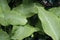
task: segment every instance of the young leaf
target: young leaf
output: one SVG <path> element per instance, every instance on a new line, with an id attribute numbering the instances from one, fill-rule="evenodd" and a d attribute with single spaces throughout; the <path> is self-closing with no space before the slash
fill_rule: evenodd
<path id="1" fill-rule="evenodd" d="M 38 15 L 40 20 L 41 20 L 43 28 L 45 32 L 46 33 L 54 39 L 52 40 L 60 40 L 60 30 L 59 32 L 60 28 L 60 23 L 59 25 L 60 21 L 59 22 L 58 17 L 51 12 L 49 12 L 43 9 L 45 8 L 38 6 L 37 5 L 38 11 Z"/>
<path id="2" fill-rule="evenodd" d="M 13 26 L 13 30 L 12 31 L 14 35 L 13 34 L 12 39 L 17 40 L 21 40 L 26 37 L 30 36 L 34 31 L 35 33 L 35 28 L 33 28 L 33 27 L 29 25 L 24 25 L 26 26 Z"/>

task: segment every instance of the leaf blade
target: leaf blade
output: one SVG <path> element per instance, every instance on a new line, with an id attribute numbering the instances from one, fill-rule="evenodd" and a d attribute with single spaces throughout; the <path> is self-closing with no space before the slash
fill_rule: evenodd
<path id="1" fill-rule="evenodd" d="M 24 25 L 26 26 L 18 26 L 18 27 L 17 31 L 15 27 L 13 31 L 15 33 L 12 37 L 12 39 L 16 39 L 21 40 L 26 37 L 30 36 L 34 31 L 35 33 L 35 29 L 29 25 Z M 16 27 L 17 27 L 17 26 L 16 25 Z"/>
<path id="2" fill-rule="evenodd" d="M 42 22 L 43 28 L 45 32 L 49 35 L 55 40 L 59 40 L 60 36 L 59 35 L 60 31 L 59 33 L 60 27 L 60 26 L 57 16 L 52 13 L 45 10 L 44 9 L 43 7 L 38 7 L 38 14 L 39 18 Z"/>

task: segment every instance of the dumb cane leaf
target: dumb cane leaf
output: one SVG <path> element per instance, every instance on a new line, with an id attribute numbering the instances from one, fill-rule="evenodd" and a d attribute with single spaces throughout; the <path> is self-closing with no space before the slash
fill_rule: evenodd
<path id="1" fill-rule="evenodd" d="M 60 7 L 57 7 L 49 9 L 50 12 L 52 12 L 59 17 L 60 17 Z"/>
<path id="2" fill-rule="evenodd" d="M 9 35 L 5 32 L 1 30 L 0 31 L 0 40 L 10 40 Z"/>
<path id="3" fill-rule="evenodd" d="M 10 10 L 9 6 L 8 5 L 7 0 L 0 0 L 0 24 L 5 26 L 10 24 L 13 25 L 25 25 L 27 22 L 26 18 L 21 15 L 22 14 L 13 10 Z"/>
<path id="4" fill-rule="evenodd" d="M 60 40 L 60 30 L 59 32 L 60 28 L 60 23 L 59 25 L 60 21 L 59 22 L 58 17 L 51 12 L 46 11 L 43 7 L 39 6 L 37 6 L 38 10 L 38 15 L 40 20 L 41 20 L 43 28 L 45 32 L 46 33 L 54 39 L 52 40 Z"/>
<path id="5" fill-rule="evenodd" d="M 26 26 L 13 26 L 12 34 L 13 33 L 12 39 L 16 40 L 20 40 L 24 39 L 24 38 L 29 36 L 34 32 L 36 31 L 34 27 L 33 29 L 33 27 L 29 25 L 24 25 Z"/>

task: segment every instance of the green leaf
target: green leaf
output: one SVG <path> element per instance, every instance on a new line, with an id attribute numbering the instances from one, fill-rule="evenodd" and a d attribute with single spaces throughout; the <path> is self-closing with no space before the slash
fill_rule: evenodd
<path id="1" fill-rule="evenodd" d="M 21 40 L 26 37 L 30 36 L 32 33 L 36 31 L 34 27 L 33 29 L 33 27 L 29 25 L 24 25 L 26 26 L 13 26 L 12 34 L 13 33 L 12 39 L 17 40 Z"/>
<path id="2" fill-rule="evenodd" d="M 27 22 L 26 17 L 22 16 L 21 13 L 14 10 L 10 10 L 9 6 L 8 5 L 7 0 L 0 0 L 0 24 L 5 26 L 10 24 L 13 25 L 25 25 Z"/>
<path id="3" fill-rule="evenodd" d="M 0 0 L 0 24 L 4 25 L 8 25 L 7 24 L 5 20 L 5 14 L 9 12 L 10 10 L 9 6 L 8 5 L 7 0 Z"/>
<path id="4" fill-rule="evenodd" d="M 60 17 L 60 7 L 57 7 L 49 9 L 49 11 L 54 13 L 56 16 Z"/>
<path id="5" fill-rule="evenodd" d="M 37 8 L 36 8 L 34 3 L 26 5 L 22 4 L 15 8 L 12 9 L 17 12 L 18 13 L 19 13 L 25 17 L 28 18 L 26 17 L 30 17 L 37 13 Z"/>
<path id="6" fill-rule="evenodd" d="M 27 23 L 27 19 L 19 13 L 15 12 L 17 11 L 12 10 L 12 12 L 11 10 L 9 14 L 6 14 L 6 20 L 8 24 L 17 25 L 25 25 Z"/>
<path id="7" fill-rule="evenodd" d="M 41 20 L 43 28 L 45 32 L 46 33 L 54 39 L 52 40 L 60 40 L 60 30 L 59 32 L 60 28 L 60 20 L 59 22 L 58 17 L 51 12 L 46 11 L 43 7 L 37 6 L 38 10 L 38 15 L 40 20 Z"/>
<path id="8" fill-rule="evenodd" d="M 9 35 L 5 32 L 1 30 L 0 31 L 0 40 L 10 40 Z"/>
<path id="9" fill-rule="evenodd" d="M 0 0 L 0 5 L 1 9 L 3 12 L 4 15 L 4 12 L 8 12 L 10 10 L 10 6 L 9 8 L 7 0 Z"/>

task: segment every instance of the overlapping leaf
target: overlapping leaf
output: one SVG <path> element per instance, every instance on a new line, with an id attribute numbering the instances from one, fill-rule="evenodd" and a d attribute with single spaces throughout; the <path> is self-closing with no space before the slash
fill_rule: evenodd
<path id="1" fill-rule="evenodd" d="M 46 33 L 54 39 L 52 40 L 60 40 L 60 30 L 59 32 L 60 28 L 60 23 L 59 25 L 60 21 L 59 22 L 58 17 L 51 12 L 49 12 L 43 9 L 45 8 L 38 6 L 37 5 L 38 11 L 38 15 L 40 20 L 41 20 L 43 28 L 45 32 Z"/>
<path id="2" fill-rule="evenodd" d="M 8 5 L 7 0 L 0 0 L 0 24 L 5 25 L 10 25 L 8 24 L 17 25 L 25 25 L 27 22 L 26 18 L 28 17 L 32 17 L 31 16 L 35 14 L 33 13 L 37 13 L 36 10 L 37 12 L 36 6 L 35 8 L 34 3 L 31 3 L 29 7 L 29 3 L 28 5 L 25 5 L 24 3 L 17 7 L 13 8 L 13 10 L 10 10 L 9 6 Z"/>
<path id="3" fill-rule="evenodd" d="M 26 37 L 30 36 L 32 33 L 36 31 L 34 27 L 33 29 L 33 27 L 29 25 L 24 25 L 26 26 L 14 26 L 12 32 L 13 34 L 12 39 L 17 40 L 21 40 Z"/>
<path id="4" fill-rule="evenodd" d="M 18 13 L 19 13 L 25 17 L 28 18 L 26 17 L 30 17 L 37 13 L 37 9 L 34 4 L 34 3 L 26 5 L 23 4 L 13 9 L 15 11 Z"/>
<path id="5" fill-rule="evenodd" d="M 8 14 L 4 15 L 6 16 L 6 20 L 8 24 L 17 25 L 25 25 L 27 22 L 26 18 L 21 15 L 22 14 L 15 12 L 17 11 L 12 10 L 14 11 L 12 11 Z"/>
<path id="6" fill-rule="evenodd" d="M 0 0 L 0 24 L 3 25 L 10 25 L 8 24 L 17 25 L 22 25 L 26 24 L 27 21 L 25 17 L 22 17 L 22 15 L 20 13 L 13 10 L 11 11 L 8 5 L 7 0 Z"/>

